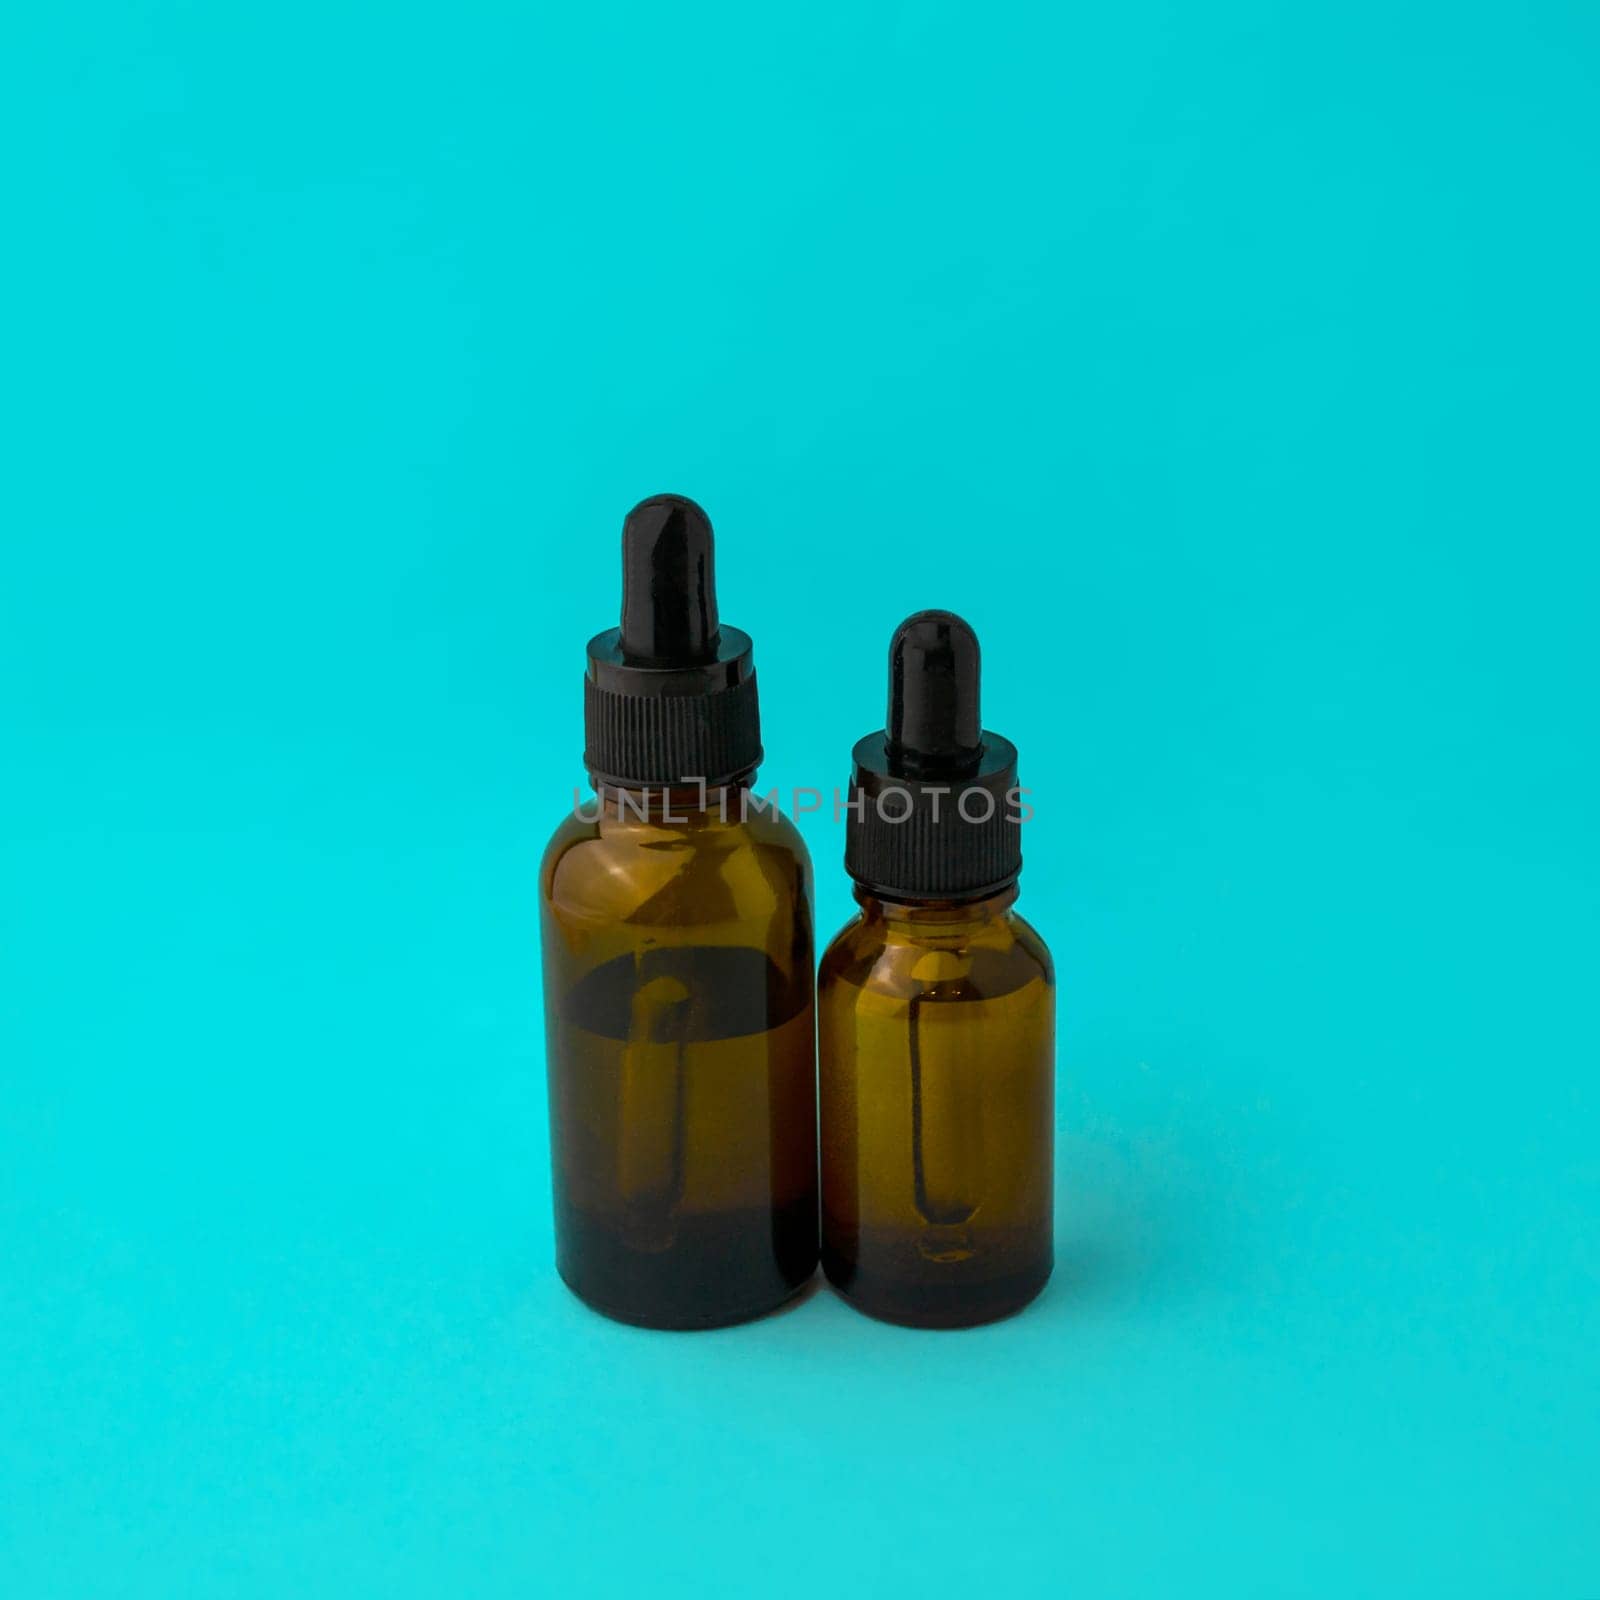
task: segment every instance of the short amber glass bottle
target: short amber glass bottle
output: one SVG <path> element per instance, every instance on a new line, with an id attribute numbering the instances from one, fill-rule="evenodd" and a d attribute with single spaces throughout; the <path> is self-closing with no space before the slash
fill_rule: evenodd
<path id="1" fill-rule="evenodd" d="M 757 1316 L 787 1299 L 814 1274 L 818 1247 L 811 873 L 805 848 L 792 823 L 748 787 L 761 755 L 749 637 L 716 621 L 709 522 L 692 502 L 660 496 L 635 508 L 624 529 L 624 624 L 591 640 L 586 688 L 587 763 L 597 795 L 556 830 L 541 867 L 542 933 L 557 1267 L 569 1287 L 594 1308 L 621 1320 L 662 1328 L 708 1328 Z"/>
<path id="2" fill-rule="evenodd" d="M 1022 805 L 1011 744 L 978 724 L 978 643 L 965 623 L 947 613 L 922 613 L 902 625 L 891 648 L 891 709 L 887 730 L 856 745 L 847 861 L 862 910 L 832 942 L 822 961 L 818 984 L 823 1264 L 830 1281 L 855 1307 L 887 1320 L 928 1327 L 969 1326 L 1013 1313 L 1038 1295 L 1051 1273 L 1053 1244 L 1054 975 L 1041 937 L 1014 911 Z"/>

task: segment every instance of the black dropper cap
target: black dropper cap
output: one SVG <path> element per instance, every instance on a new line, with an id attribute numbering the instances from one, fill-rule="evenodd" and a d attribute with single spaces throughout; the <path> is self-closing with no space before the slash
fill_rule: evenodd
<path id="1" fill-rule="evenodd" d="M 712 527 L 704 511 L 693 501 L 678 495 L 657 495 L 638 503 L 625 519 L 623 531 L 623 597 L 621 626 L 599 633 L 589 642 L 585 692 L 585 764 L 596 781 L 635 786 L 686 784 L 702 780 L 709 786 L 726 784 L 753 771 L 762 758 L 757 693 L 750 637 L 738 629 L 718 624 Z"/>
<path id="2" fill-rule="evenodd" d="M 1010 741 L 980 725 L 980 647 L 971 626 L 953 612 L 932 610 L 915 613 L 895 630 L 889 652 L 890 692 L 885 731 L 868 735 L 854 746 L 850 809 L 846 840 L 846 871 L 868 893 L 894 900 L 970 900 L 1001 891 L 1015 881 L 1021 868 L 1019 808 L 1015 801 L 1017 753 Z"/>

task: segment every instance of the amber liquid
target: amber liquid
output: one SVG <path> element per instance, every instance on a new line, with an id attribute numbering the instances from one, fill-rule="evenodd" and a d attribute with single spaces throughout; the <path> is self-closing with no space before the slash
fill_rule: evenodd
<path id="1" fill-rule="evenodd" d="M 816 1201 L 809 1140 L 794 1140 L 791 1130 L 814 1121 L 813 1016 L 809 1003 L 785 1021 L 767 1026 L 767 958 L 760 950 L 663 950 L 640 962 L 630 1010 L 611 1014 L 634 1024 L 628 1036 L 596 1032 L 564 1017 L 554 1035 L 560 1067 L 552 1107 L 557 1132 L 558 1268 L 574 1292 L 610 1316 L 655 1326 L 696 1327 L 743 1320 L 783 1300 L 811 1276 L 816 1260 Z M 710 1036 L 706 1027 L 738 1022 L 741 1010 L 759 1027 Z M 571 1009 L 582 1016 L 582 988 Z"/>

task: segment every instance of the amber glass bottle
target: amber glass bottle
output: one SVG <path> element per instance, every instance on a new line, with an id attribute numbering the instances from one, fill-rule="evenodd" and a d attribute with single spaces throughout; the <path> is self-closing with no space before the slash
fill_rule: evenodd
<path id="1" fill-rule="evenodd" d="M 816 1130 L 810 864 L 794 825 L 749 788 L 761 754 L 749 638 L 716 622 L 709 522 L 692 502 L 660 496 L 634 509 L 624 529 L 624 625 L 591 641 L 587 694 L 587 759 L 596 797 L 559 827 L 542 863 L 543 943 L 557 1266 L 567 1284 L 595 1309 L 625 1321 L 665 1328 L 711 1327 L 754 1317 L 784 1301 L 811 1277 L 817 1260 Z"/>
<path id="2" fill-rule="evenodd" d="M 887 729 L 856 746 L 846 860 L 862 910 L 833 941 L 822 961 L 818 987 L 823 1264 L 830 1281 L 855 1307 L 887 1320 L 928 1327 L 968 1326 L 1007 1315 L 1034 1299 L 1051 1274 L 1053 1245 L 1054 981 L 1050 957 L 1039 935 L 1015 912 L 1023 805 L 1011 743 L 980 728 L 977 638 L 959 617 L 930 611 L 903 623 L 891 646 L 891 702 Z"/>

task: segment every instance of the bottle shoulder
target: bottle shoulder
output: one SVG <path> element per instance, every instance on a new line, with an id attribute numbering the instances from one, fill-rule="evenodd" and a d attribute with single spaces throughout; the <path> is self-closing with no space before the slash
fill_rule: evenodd
<path id="1" fill-rule="evenodd" d="M 792 856 L 810 873 L 811 860 L 808 848 L 798 827 L 777 805 L 753 812 L 740 826 L 747 830 L 752 841 L 760 846 Z"/>
<path id="2" fill-rule="evenodd" d="M 573 812 L 568 812 L 553 831 L 541 857 L 541 878 L 547 880 L 570 850 L 597 837 L 599 832 L 594 824 Z"/>
<path id="3" fill-rule="evenodd" d="M 1037 967 L 1046 981 L 1053 984 L 1055 980 L 1054 960 L 1043 937 L 1033 925 L 1015 911 L 1008 911 L 1007 916 L 1015 934 L 1017 946 Z"/>
<path id="4" fill-rule="evenodd" d="M 600 812 L 593 805 L 561 819 L 541 858 L 540 885 L 544 901 L 558 913 L 586 921 L 647 919 L 698 923 L 782 912 L 787 904 L 810 901 L 811 863 L 798 829 L 780 813 L 753 810 L 743 817 L 731 805 L 726 819 L 716 810 L 646 820 L 608 808 Z"/>
<path id="5" fill-rule="evenodd" d="M 610 809 L 597 814 L 592 805 L 566 813 L 554 830 L 541 858 L 547 872 L 561 863 L 572 851 L 601 847 L 608 856 L 622 857 L 630 853 L 692 852 L 725 854 L 738 850 L 757 850 L 793 859 L 809 873 L 812 861 L 803 837 L 794 823 L 777 808 L 754 810 L 742 817 L 730 806 L 726 819 L 716 812 L 688 814 L 669 820 L 641 820 L 630 815 L 620 817 Z"/>
<path id="6" fill-rule="evenodd" d="M 884 942 L 881 931 L 869 928 L 863 916 L 858 912 L 850 918 L 825 947 L 820 963 L 819 978 L 856 966 L 864 959 L 870 959 L 883 950 Z"/>
<path id="7" fill-rule="evenodd" d="M 908 994 L 959 979 L 965 998 L 984 998 L 1014 991 L 1037 981 L 1053 989 L 1055 978 L 1052 959 L 1041 935 L 1024 919 L 1009 910 L 957 928 L 927 929 L 914 922 L 857 913 L 835 936 L 823 954 L 818 985 L 842 984 L 863 990 Z"/>

